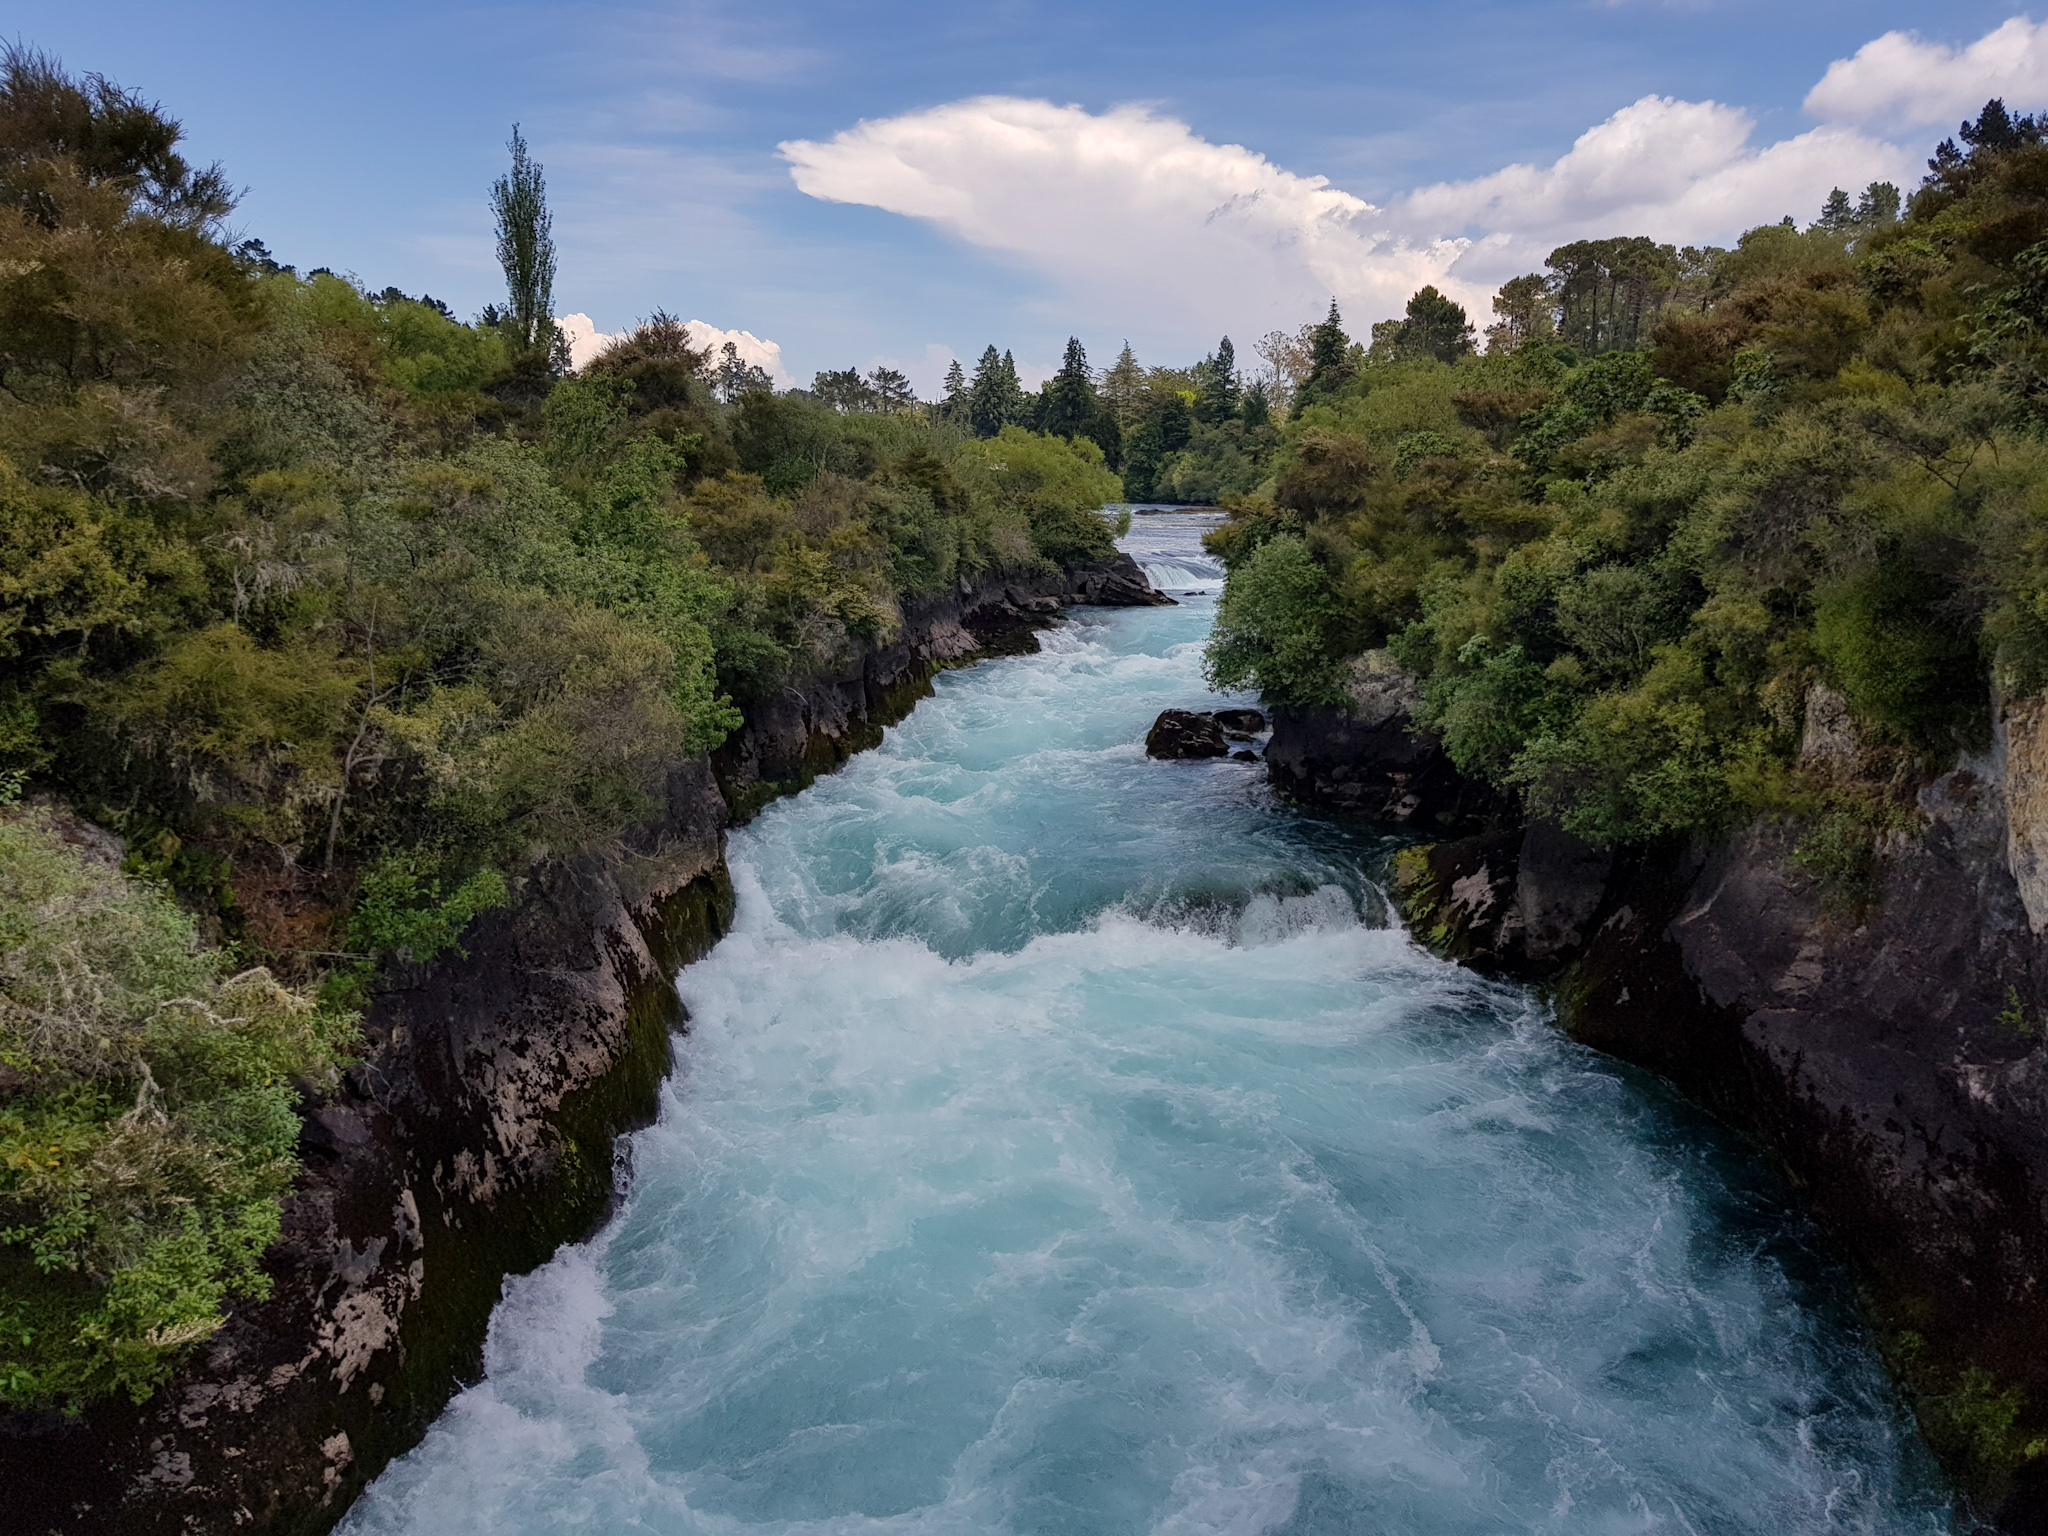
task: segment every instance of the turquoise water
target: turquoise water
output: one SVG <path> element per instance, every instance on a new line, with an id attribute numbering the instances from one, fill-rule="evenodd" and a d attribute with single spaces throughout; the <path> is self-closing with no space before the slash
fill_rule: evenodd
<path id="1" fill-rule="evenodd" d="M 608 1230 L 509 1287 L 492 1325 L 486 1374 L 351 1513 L 350 1533 L 1305 1533 L 1939 1532 L 1948 1506 L 1809 1232 L 1746 1148 L 1645 1081 L 1562 1040 L 1530 996 L 1437 963 L 1390 926 L 1372 880 L 1389 850 L 1372 831 L 1302 816 L 1273 802 L 1257 765 L 1150 763 L 1139 742 L 1159 708 L 1205 702 L 1198 661 L 1216 590 L 1192 517 L 1141 519 L 1128 543 L 1167 586 L 1206 593 L 1169 610 L 1078 612 L 1035 654 L 950 674 L 886 743 L 733 836 L 737 929 L 679 982 L 693 1021 L 656 1125 L 632 1139 L 632 1190 Z"/>

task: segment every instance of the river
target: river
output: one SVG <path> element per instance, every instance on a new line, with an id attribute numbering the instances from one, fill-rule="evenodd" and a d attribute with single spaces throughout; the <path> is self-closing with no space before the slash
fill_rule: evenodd
<path id="1" fill-rule="evenodd" d="M 1150 762 L 1141 737 L 1164 706 L 1214 707 L 1199 670 L 1221 576 L 1200 549 L 1201 516 L 1141 517 L 1126 542 L 1181 607 L 1077 611 L 1032 654 L 949 673 L 883 744 L 731 837 L 736 929 L 678 982 L 692 1019 L 656 1125 L 631 1139 L 631 1190 L 604 1232 L 509 1285 L 491 1326 L 486 1372 L 348 1516 L 350 1536 L 597 1533 L 1330 1533 L 1935 1533 L 1951 1529 L 1948 1503 L 1815 1235 L 1754 1151 L 1644 1077 L 1565 1041 L 1532 996 L 1432 959 L 1391 924 L 1375 884 L 1393 845 L 1372 829 L 1302 814 L 1274 801 L 1258 764 Z"/>

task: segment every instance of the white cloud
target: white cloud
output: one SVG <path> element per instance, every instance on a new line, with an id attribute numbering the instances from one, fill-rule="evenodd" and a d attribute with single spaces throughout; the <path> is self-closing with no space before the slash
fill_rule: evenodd
<path id="1" fill-rule="evenodd" d="M 1676 243 L 1726 243 L 1746 228 L 1786 216 L 1812 218 L 1834 185 L 1855 191 L 1874 179 L 1909 185 L 1920 158 L 1865 126 L 1940 119 L 1958 91 L 1975 106 L 2001 87 L 2015 106 L 2048 92 L 2048 73 L 2037 63 L 2048 29 L 2015 19 L 1959 54 L 1892 33 L 1832 67 L 1807 102 L 1821 126 L 1771 144 L 1755 144 L 1755 120 L 1738 106 L 1647 95 L 1586 131 L 1567 153 L 1547 165 L 1516 164 L 1475 180 L 1426 186 L 1376 206 L 1317 177 L 1297 174 L 1242 146 L 1210 144 L 1182 122 L 1139 104 L 1095 112 L 1045 101 L 988 96 L 860 124 L 823 141 L 796 140 L 780 146 L 798 189 L 821 200 L 868 205 L 934 223 L 960 239 L 1048 274 L 1069 288 L 1086 318 L 1202 339 L 1226 327 L 1239 334 L 1301 323 L 1335 294 L 1354 330 L 1398 311 L 1417 286 L 1435 282 L 1483 320 L 1498 282 L 1538 266 L 1550 248 L 1576 238 L 1632 232 Z"/>
<path id="2" fill-rule="evenodd" d="M 1807 111 L 1825 121 L 1948 126 L 1974 115 L 1991 97 L 2001 97 L 2016 111 L 2048 105 L 2048 25 L 2014 17 L 1966 48 L 1951 48 L 1902 31 L 1892 31 L 1863 46 L 1852 58 L 1835 61 L 1805 100 Z"/>
<path id="3" fill-rule="evenodd" d="M 1741 230 L 1788 215 L 1810 219 L 1835 185 L 1857 190 L 1874 180 L 1907 181 L 1914 162 L 1903 150 L 1833 123 L 1759 149 L 1750 147 L 1754 124 L 1746 112 L 1720 104 L 1650 96 L 1623 109 L 1581 136 L 1569 152 L 1548 166 L 1514 165 L 1479 180 L 1426 187 L 1399 200 L 1394 212 L 1407 230 L 1466 229 L 1476 233 L 1474 245 L 1446 275 L 1483 300 L 1504 278 L 1540 265 L 1546 252 L 1567 240 L 1619 233 L 1644 233 L 1678 245 L 1725 242 Z"/>
<path id="4" fill-rule="evenodd" d="M 780 387 L 789 387 L 795 382 L 784 366 L 779 343 L 754 336 L 749 330 L 723 330 L 707 322 L 693 319 L 683 324 L 693 344 L 715 357 L 729 340 L 742 361 L 765 370 Z M 572 364 L 580 369 L 627 333 L 602 333 L 589 315 L 580 312 L 556 317 L 556 324 L 568 341 Z"/>
<path id="5" fill-rule="evenodd" d="M 1387 299 L 1415 272 L 1432 274 L 1461 247 L 1394 252 L 1381 210 L 1317 177 L 1301 177 L 1240 146 L 1209 144 L 1178 121 L 1134 105 L 1092 115 L 1081 108 L 1007 97 L 983 97 L 857 126 L 825 142 L 797 141 L 781 145 L 799 189 L 824 200 L 866 204 L 934 222 L 970 243 L 1010 254 L 1127 309 L 1151 310 L 1222 292 L 1262 306 L 1277 324 L 1289 322 L 1316 293 L 1384 288 Z"/>

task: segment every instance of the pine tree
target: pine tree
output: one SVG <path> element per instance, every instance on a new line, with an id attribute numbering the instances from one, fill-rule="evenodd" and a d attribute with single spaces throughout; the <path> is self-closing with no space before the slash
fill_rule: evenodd
<path id="1" fill-rule="evenodd" d="M 1432 357 L 1447 363 L 1474 350 L 1473 329 L 1463 308 L 1431 285 L 1426 285 L 1410 298 L 1396 335 L 1396 350 L 1399 355 L 1411 357 Z"/>
<path id="2" fill-rule="evenodd" d="M 1816 227 L 1826 230 L 1837 231 L 1850 228 L 1856 221 L 1854 212 L 1847 193 L 1837 186 L 1831 190 L 1815 223 Z"/>
<path id="3" fill-rule="evenodd" d="M 1327 318 L 1315 327 L 1310 344 L 1311 373 L 1300 392 L 1299 401 L 1303 403 L 1335 391 L 1352 376 L 1353 370 L 1347 358 L 1351 342 L 1343 327 L 1337 303 L 1333 296 Z"/>
<path id="4" fill-rule="evenodd" d="M 1194 413 L 1198 420 L 1211 424 L 1234 418 L 1239 410 L 1239 391 L 1233 345 L 1227 334 L 1221 341 L 1215 354 L 1203 360 L 1196 370 L 1201 382 Z"/>
<path id="5" fill-rule="evenodd" d="M 521 347 L 538 351 L 553 344 L 552 285 L 556 270 L 556 252 L 551 236 L 551 215 L 547 205 L 543 167 L 529 156 L 528 147 L 516 122 L 509 146 L 512 156 L 512 170 L 493 184 L 490 200 L 497 227 L 497 253 L 508 284 L 510 317 Z"/>
<path id="6" fill-rule="evenodd" d="M 1901 207 L 1901 194 L 1896 186 L 1887 182 L 1873 182 L 1865 189 L 1856 206 L 1853 217 L 1856 224 L 1867 227 L 1886 225 L 1897 222 Z"/>
<path id="7" fill-rule="evenodd" d="M 1078 338 L 1070 337 L 1066 345 L 1061 368 L 1044 386 L 1039 430 L 1070 438 L 1083 431 L 1097 412 L 1095 387 L 1087 365 L 1085 352 Z"/>
<path id="8" fill-rule="evenodd" d="M 1018 422 L 1024 414 L 1025 401 L 1012 356 L 1006 352 L 999 355 L 992 344 L 985 349 L 968 390 L 968 417 L 971 428 L 979 437 L 993 437 L 1006 425 Z"/>
<path id="9" fill-rule="evenodd" d="M 1114 365 L 1103 374 L 1100 383 L 1100 396 L 1123 430 L 1127 432 L 1137 423 L 1143 414 L 1146 396 L 1144 371 L 1126 339 Z"/>

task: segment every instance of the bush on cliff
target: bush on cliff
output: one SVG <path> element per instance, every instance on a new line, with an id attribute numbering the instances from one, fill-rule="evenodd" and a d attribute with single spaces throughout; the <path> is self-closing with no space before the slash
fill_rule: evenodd
<path id="1" fill-rule="evenodd" d="M 351 1018 L 321 1010 L 305 990 L 285 987 L 262 967 L 236 971 L 223 951 L 199 943 L 193 921 L 167 894 L 67 845 L 50 813 L 10 809 L 0 820 L 0 1406 L 73 1408 L 108 1390 L 146 1397 L 183 1349 L 219 1328 L 228 1299 L 268 1293 L 260 1258 L 279 1232 L 280 1202 L 296 1171 L 298 1084 L 330 1076 L 351 1035 Z"/>
<path id="2" fill-rule="evenodd" d="M 378 963 L 459 949 L 466 925 L 550 863 L 618 857 L 635 828 L 661 815 L 675 759 L 714 748 L 741 720 L 739 706 L 896 629 L 904 600 L 976 577 L 1109 553 L 1111 528 L 1095 511 L 1121 489 L 1093 444 L 1010 430 L 989 444 L 932 412 L 847 412 L 694 348 L 683 325 L 658 313 L 573 375 L 544 315 L 459 322 L 435 301 L 280 267 L 256 240 L 228 245 L 226 176 L 181 160 L 179 124 L 144 99 L 15 45 L 0 52 L 0 793 L 45 788 L 127 839 L 134 891 L 76 872 L 78 908 L 156 935 L 116 969 L 121 1006 L 98 1065 L 6 1043 L 9 1166 L 0 1289 L 12 1402 L 78 1401 L 104 1390 L 147 1388 L 176 1349 L 212 1327 L 222 1297 L 252 1293 L 289 1169 L 289 1076 L 325 1060 L 303 988 L 354 996 Z M 164 901 L 170 890 L 252 970 L 233 980 Z M 33 965 L 7 981 L 8 1018 L 41 1017 Z"/>
<path id="3" fill-rule="evenodd" d="M 1588 838 L 1610 844 L 1701 831 L 1762 810 L 1810 811 L 1827 796 L 1796 782 L 1805 698 L 1818 682 L 1847 698 L 1865 748 L 1865 772 L 1904 786 L 1987 738 L 1991 678 L 2009 692 L 2048 681 L 2048 461 L 2039 380 L 2048 375 L 2048 147 L 2036 133 L 1964 135 L 1971 151 L 1941 154 L 1901 219 L 1885 187 L 1803 229 L 1753 229 L 1731 251 L 1673 251 L 1642 241 L 1578 242 L 1500 292 L 1488 351 L 1444 361 L 1377 344 L 1301 396 L 1270 480 L 1210 541 L 1230 572 L 1209 663 L 1219 682 L 1263 685 L 1278 702 L 1322 702 L 1348 658 L 1383 646 L 1425 685 L 1419 723 L 1440 733 L 1455 762 Z"/>

